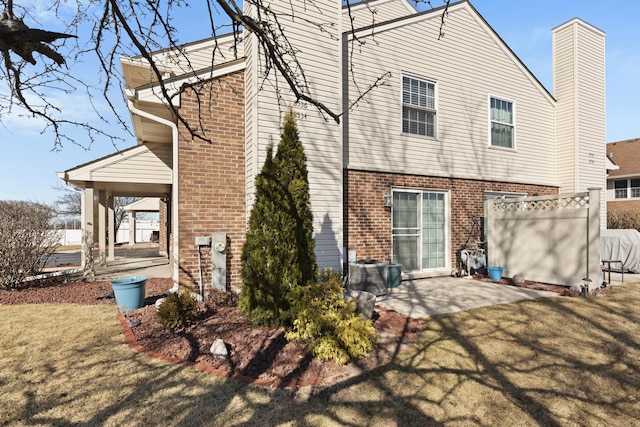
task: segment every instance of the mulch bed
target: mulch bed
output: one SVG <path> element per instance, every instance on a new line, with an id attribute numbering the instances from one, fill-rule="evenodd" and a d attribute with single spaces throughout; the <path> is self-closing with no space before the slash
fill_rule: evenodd
<path id="1" fill-rule="evenodd" d="M 156 319 L 154 302 L 165 294 L 172 285 L 171 278 L 148 278 L 145 288 L 145 307 L 119 315 L 128 345 L 137 350 L 172 363 L 186 364 L 214 375 L 228 377 L 260 385 L 274 387 L 287 387 L 311 385 L 329 385 L 341 380 L 370 371 L 390 363 L 402 348 L 412 343 L 422 329 L 424 322 L 378 306 L 375 308 L 373 325 L 376 331 L 377 343 L 376 348 L 368 357 L 346 366 L 319 360 L 310 356 L 300 343 L 286 341 L 283 329 L 271 329 L 253 326 L 239 311 L 235 306 L 228 307 L 223 304 L 200 304 L 200 319 L 195 325 L 178 332 L 171 332 L 162 327 Z M 83 282 L 61 283 L 52 280 L 29 288 L 18 290 L 0 290 L 0 305 L 53 303 L 98 304 L 115 305 L 109 282 Z M 211 343 L 218 338 L 223 340 L 229 352 L 229 359 L 215 359 L 210 352 Z"/>

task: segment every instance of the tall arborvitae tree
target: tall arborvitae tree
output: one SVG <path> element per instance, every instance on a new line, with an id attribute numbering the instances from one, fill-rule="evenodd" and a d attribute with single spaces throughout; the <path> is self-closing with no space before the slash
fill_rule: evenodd
<path id="1" fill-rule="evenodd" d="M 251 212 L 247 237 L 242 254 L 242 267 L 243 285 L 240 297 L 240 309 L 256 323 L 270 325 L 288 324 L 291 319 L 291 289 L 295 286 L 304 285 L 316 279 L 317 271 L 314 249 L 312 217 L 305 155 L 292 111 L 285 116 L 281 138 L 275 157 L 271 145 L 267 151 L 267 156 L 261 172 L 255 179 L 256 193 L 255 204 Z"/>

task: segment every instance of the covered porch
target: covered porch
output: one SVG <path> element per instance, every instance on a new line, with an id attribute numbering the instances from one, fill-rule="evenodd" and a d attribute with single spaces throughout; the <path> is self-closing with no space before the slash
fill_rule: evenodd
<path id="1" fill-rule="evenodd" d="M 160 225 L 160 246 L 167 254 L 169 250 L 169 237 L 171 233 L 171 224 L 172 162 L 172 151 L 171 144 L 159 143 L 144 143 L 59 173 L 58 177 L 82 190 L 82 206 L 81 210 L 82 242 L 81 269 L 94 273 L 94 261 L 91 255 L 93 248 L 97 242 L 99 254 L 97 262 L 100 267 L 115 261 L 115 197 L 135 197 L 148 198 L 157 200 L 161 218 Z"/>

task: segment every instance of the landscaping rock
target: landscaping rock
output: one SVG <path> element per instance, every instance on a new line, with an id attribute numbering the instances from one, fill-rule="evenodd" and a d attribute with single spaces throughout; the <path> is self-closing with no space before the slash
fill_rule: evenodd
<path id="1" fill-rule="evenodd" d="M 524 273 L 520 273 L 513 276 L 513 280 L 516 285 L 522 285 L 526 282 Z"/>
<path id="2" fill-rule="evenodd" d="M 218 358 L 227 359 L 229 356 L 228 351 L 226 345 L 222 339 L 216 339 L 211 346 L 210 351 L 213 356 L 213 357 Z"/>

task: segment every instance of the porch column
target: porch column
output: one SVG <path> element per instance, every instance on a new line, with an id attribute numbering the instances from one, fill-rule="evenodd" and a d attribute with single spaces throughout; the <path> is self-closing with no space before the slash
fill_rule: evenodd
<path id="1" fill-rule="evenodd" d="M 114 202 L 114 198 L 111 193 L 108 198 L 108 237 L 109 235 L 108 244 L 108 261 L 112 261 L 115 260 L 115 250 L 114 252 L 116 238 L 115 231 L 115 221 Z"/>
<path id="2" fill-rule="evenodd" d="M 134 210 L 130 211 L 129 212 L 129 245 L 133 246 L 136 242 L 136 216 L 137 212 Z"/>
<path id="3" fill-rule="evenodd" d="M 94 191 L 92 182 L 87 182 L 85 185 L 85 189 L 81 196 L 81 231 L 82 235 L 81 250 L 81 268 L 85 277 L 93 278 L 94 272 L 93 254 L 94 236 Z"/>
<path id="4" fill-rule="evenodd" d="M 98 190 L 98 221 L 99 227 L 98 231 L 99 237 L 99 265 L 104 266 L 106 265 L 106 211 L 106 190 Z"/>

